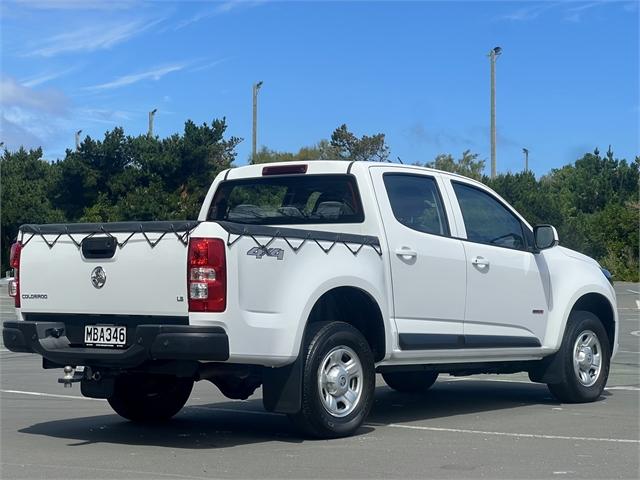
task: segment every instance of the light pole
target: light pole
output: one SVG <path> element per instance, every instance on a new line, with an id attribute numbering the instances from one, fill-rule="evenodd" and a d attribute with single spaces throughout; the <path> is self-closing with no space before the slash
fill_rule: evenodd
<path id="1" fill-rule="evenodd" d="M 258 92 L 262 85 L 264 81 L 259 81 L 253 85 L 253 122 L 252 145 L 252 161 L 255 159 L 257 151 L 257 102 Z"/>
<path id="2" fill-rule="evenodd" d="M 529 150 L 526 148 L 522 148 L 523 154 L 524 152 L 525 164 L 525 173 L 529 171 L 528 164 Z"/>
<path id="3" fill-rule="evenodd" d="M 156 108 L 149 112 L 148 129 L 148 137 L 151 138 L 153 137 L 153 125 L 154 117 L 157 111 L 157 108 Z"/>
<path id="4" fill-rule="evenodd" d="M 496 58 L 500 55 L 502 51 L 501 47 L 497 46 L 491 50 L 488 55 L 490 59 L 491 79 L 491 134 L 491 178 L 495 178 L 496 174 L 496 123 L 495 100 L 495 70 Z"/>
<path id="5" fill-rule="evenodd" d="M 76 151 L 79 150 L 80 144 L 80 136 L 82 132 L 82 128 L 81 130 L 78 130 L 75 134 L 75 139 Z"/>

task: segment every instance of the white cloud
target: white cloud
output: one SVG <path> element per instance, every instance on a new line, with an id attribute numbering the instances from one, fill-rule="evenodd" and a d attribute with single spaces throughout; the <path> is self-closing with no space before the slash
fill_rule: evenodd
<path id="1" fill-rule="evenodd" d="M 79 108 L 74 112 L 79 115 L 79 120 L 88 122 L 112 125 L 121 125 L 126 121 L 130 120 L 134 116 L 138 116 L 138 114 L 134 112 L 122 110 L 115 110 L 103 108 Z"/>
<path id="2" fill-rule="evenodd" d="M 49 140 L 55 137 L 65 127 L 69 110 L 69 101 L 63 93 L 54 89 L 40 90 L 33 89 L 21 84 L 11 77 L 5 76 L 0 79 L 0 105 L 2 112 L 0 119 L 0 136 L 7 148 L 14 149 L 24 146 L 28 148 L 33 148 L 42 146 Z"/>
<path id="3" fill-rule="evenodd" d="M 16 0 L 13 2 L 17 5 L 32 9 L 49 10 L 115 10 L 128 9 L 134 7 L 137 3 L 133 0 L 46 0 Z"/>
<path id="4" fill-rule="evenodd" d="M 513 21 L 527 21 L 536 19 L 543 13 L 548 10 L 558 6 L 559 2 L 545 2 L 547 3 L 537 4 L 520 8 L 507 14 L 501 16 L 499 19 Z"/>
<path id="5" fill-rule="evenodd" d="M 199 12 L 193 16 L 178 23 L 174 28 L 175 31 L 186 27 L 201 20 L 230 12 L 234 10 L 250 8 L 263 4 L 267 0 L 231 0 L 218 3 L 215 8 Z"/>
<path id="6" fill-rule="evenodd" d="M 97 50 L 108 49 L 142 33 L 162 21 L 161 19 L 156 21 L 138 20 L 125 23 L 105 24 L 94 24 L 72 31 L 55 35 L 40 42 L 33 46 L 26 56 L 34 56 L 51 57 L 63 54 L 83 52 L 92 52 Z"/>
<path id="7" fill-rule="evenodd" d="M 147 71 L 121 76 L 109 82 L 87 87 L 85 89 L 94 91 L 112 89 L 130 85 L 145 80 L 158 80 L 170 73 L 179 71 L 185 68 L 186 64 L 174 64 L 160 67 L 156 67 Z"/>
<path id="8" fill-rule="evenodd" d="M 21 84 L 27 87 L 34 87 L 46 83 L 50 81 L 64 76 L 76 70 L 76 68 L 68 68 L 70 69 L 61 70 L 56 72 L 44 73 L 34 76 L 21 81 Z"/>
<path id="9" fill-rule="evenodd" d="M 517 21 L 529 21 L 534 20 L 553 9 L 564 21 L 577 22 L 581 21 L 586 12 L 596 7 L 614 4 L 621 4 L 625 10 L 631 5 L 637 2 L 626 3 L 608 0 L 595 0 L 590 2 L 576 1 L 568 1 L 562 2 L 554 1 L 540 2 L 524 6 L 499 17 L 498 20 Z"/>
<path id="10" fill-rule="evenodd" d="M 0 104 L 4 107 L 17 107 L 54 114 L 60 114 L 65 112 L 68 106 L 68 99 L 62 92 L 53 89 L 43 90 L 35 90 L 17 82 L 16 80 L 10 77 L 4 77 L 0 79 Z"/>
<path id="11" fill-rule="evenodd" d="M 189 72 L 197 72 L 212 68 L 226 61 L 228 59 L 225 58 L 217 60 L 204 64 L 200 65 L 190 69 Z"/>

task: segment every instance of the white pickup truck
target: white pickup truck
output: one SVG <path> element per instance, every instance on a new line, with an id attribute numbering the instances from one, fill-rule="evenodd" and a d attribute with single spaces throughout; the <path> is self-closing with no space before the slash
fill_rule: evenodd
<path id="1" fill-rule="evenodd" d="M 64 368 L 63 384 L 80 382 L 83 395 L 106 399 L 117 413 L 135 422 L 169 419 L 185 405 L 195 380 L 211 380 L 227 397 L 245 399 L 261 386 L 265 409 L 288 414 L 307 434 L 324 438 L 351 435 L 362 423 L 372 406 L 377 372 L 393 390 L 419 393 L 431 387 L 439 373 L 459 374 L 528 372 L 532 381 L 546 383 L 559 401 L 590 402 L 601 396 L 618 343 L 616 300 L 609 273 L 591 258 L 559 246 L 556 230 L 548 225 L 533 227 L 497 194 L 479 182 L 453 174 L 418 167 L 364 162 L 315 161 L 306 163 L 253 165 L 224 171 L 213 182 L 196 221 L 50 225 L 23 225 L 12 249 L 10 293 L 15 298 L 18 320 L 3 322 L 4 346 L 15 352 L 35 352 L 43 357 L 43 368 Z"/>

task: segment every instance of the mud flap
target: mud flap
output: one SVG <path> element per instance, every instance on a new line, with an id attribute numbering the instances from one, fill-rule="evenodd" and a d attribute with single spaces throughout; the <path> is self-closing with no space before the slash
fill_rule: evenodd
<path id="1" fill-rule="evenodd" d="M 544 358 L 536 363 L 534 367 L 529 372 L 529 379 L 533 382 L 549 384 L 556 384 L 564 382 L 564 376 L 561 359 L 561 350 L 559 352 Z"/>
<path id="2" fill-rule="evenodd" d="M 263 404 L 266 410 L 278 413 L 293 414 L 299 412 L 301 408 L 303 365 L 300 354 L 297 360 L 292 364 L 282 367 L 265 369 L 263 373 Z"/>
<path id="3" fill-rule="evenodd" d="M 83 379 L 81 382 L 81 392 L 83 396 L 91 398 L 108 399 L 114 394 L 115 378 L 113 377 L 99 379 L 98 381 L 94 380 Z"/>

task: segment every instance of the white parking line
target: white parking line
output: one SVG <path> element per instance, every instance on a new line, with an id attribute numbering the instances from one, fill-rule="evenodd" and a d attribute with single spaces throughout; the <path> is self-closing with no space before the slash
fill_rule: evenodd
<path id="1" fill-rule="evenodd" d="M 640 294 L 640 292 L 634 290 L 628 289 L 627 290 L 628 292 L 636 294 Z"/>
<path id="2" fill-rule="evenodd" d="M 639 444 L 640 440 L 634 439 L 605 438 L 591 437 L 564 436 L 560 435 L 550 435 L 506 432 L 484 431 L 476 430 L 433 427 L 397 424 L 386 424 L 370 423 L 367 425 L 376 426 L 429 431 L 440 432 L 462 433 L 510 437 L 523 438 L 546 439 L 582 441 L 610 442 L 619 443 L 626 443 Z"/>
<path id="3" fill-rule="evenodd" d="M 444 383 L 462 381 L 490 382 L 510 383 L 514 383 L 535 385 L 537 383 L 531 381 L 523 380 L 494 379 L 488 378 L 459 377 L 447 380 L 443 380 Z M 640 387 L 630 386 L 613 386 L 611 387 L 606 387 L 605 390 L 638 391 L 640 390 Z"/>
<path id="4" fill-rule="evenodd" d="M 0 392 L 5 393 L 9 393 L 16 394 L 37 396 L 44 397 L 48 397 L 70 399 L 82 400 L 99 401 L 105 401 L 107 400 L 86 397 L 80 396 L 64 395 L 58 394 L 53 394 L 38 392 L 11 390 L 0 389 Z"/>
<path id="5" fill-rule="evenodd" d="M 635 300 L 637 308 L 638 309 L 640 309 L 640 300 Z"/>
<path id="6" fill-rule="evenodd" d="M 485 431 L 465 429 L 459 429 L 396 424 L 385 424 L 368 422 L 364 425 L 379 427 L 399 428 L 440 432 L 463 433 L 524 438 L 547 439 L 582 441 L 590 441 L 639 444 L 640 440 L 632 439 L 606 438 L 551 435 L 521 433 L 505 432 Z M 233 413 L 269 416 L 282 416 L 282 414 L 272 412 L 214 407 L 193 405 L 185 408 Z M 34 392 L 0 389 L 0 392 L 48 397 L 84 400 L 92 400 L 105 401 L 102 399 L 96 399 L 85 397 L 65 395 L 50 394 L 38 392 Z M 640 390 L 640 387 L 612 387 L 608 389 L 627 389 Z M 516 381 L 513 383 L 526 383 L 524 382 Z M 507 381 L 505 380 L 493 380 L 496 381 Z"/>

